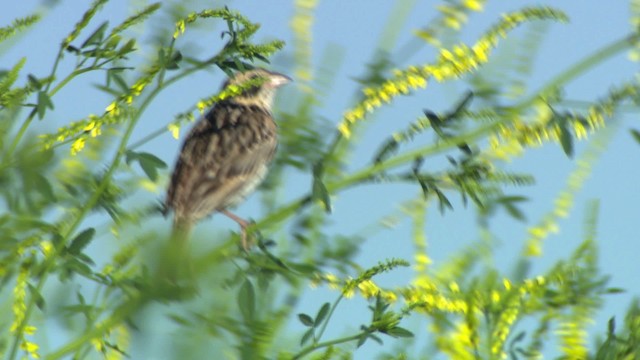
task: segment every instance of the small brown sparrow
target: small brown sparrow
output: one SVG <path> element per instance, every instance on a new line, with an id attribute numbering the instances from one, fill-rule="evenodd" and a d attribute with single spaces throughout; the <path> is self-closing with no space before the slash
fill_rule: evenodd
<path id="1" fill-rule="evenodd" d="M 269 164 L 274 156 L 277 145 L 277 127 L 271 112 L 276 89 L 292 80 L 287 76 L 259 68 L 235 74 L 222 85 L 223 90 L 232 85 L 239 85 L 257 78 L 262 78 L 264 82 L 246 90 L 242 94 L 231 97 L 216 103 L 203 118 L 198 121 L 185 140 L 173 171 L 166 199 L 166 209 L 174 211 L 174 229 L 186 234 L 196 222 L 215 212 L 223 213 L 240 225 L 242 245 L 245 250 L 249 247 L 245 229 L 250 223 L 230 212 L 228 208 L 238 204 L 258 186 L 266 176 Z"/>

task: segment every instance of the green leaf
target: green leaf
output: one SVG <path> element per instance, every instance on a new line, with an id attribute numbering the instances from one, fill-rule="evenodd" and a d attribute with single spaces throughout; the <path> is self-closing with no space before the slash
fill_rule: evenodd
<path id="1" fill-rule="evenodd" d="M 125 93 L 129 91 L 129 87 L 125 80 L 123 79 L 121 75 L 115 72 L 110 72 L 110 78 L 113 79 L 116 84 L 120 89 L 123 93 Z"/>
<path id="2" fill-rule="evenodd" d="M 180 51 L 176 51 L 172 56 L 171 59 L 167 60 L 165 63 L 165 68 L 169 70 L 174 70 L 179 68 L 179 63 L 182 59 L 182 55 Z"/>
<path id="3" fill-rule="evenodd" d="M 631 129 L 630 132 L 634 139 L 634 140 L 640 144 L 640 131 L 639 131 L 635 129 Z"/>
<path id="4" fill-rule="evenodd" d="M 318 312 L 314 321 L 313 326 L 316 327 L 320 324 L 321 324 L 327 315 L 330 309 L 330 303 L 326 302 L 322 306 Z"/>
<path id="5" fill-rule="evenodd" d="M 383 343 L 382 339 L 381 339 L 377 336 L 373 334 L 369 334 L 369 336 L 368 337 L 376 342 L 380 345 L 383 345 Z"/>
<path id="6" fill-rule="evenodd" d="M 27 283 L 28 287 L 37 307 L 41 310 L 44 310 L 46 304 L 45 300 L 40 293 L 34 286 L 29 283 Z"/>
<path id="7" fill-rule="evenodd" d="M 47 108 L 51 109 L 55 109 L 54 108 L 53 104 L 48 94 L 44 91 L 39 91 L 38 94 L 37 103 L 36 107 L 39 119 L 41 119 L 44 117 Z"/>
<path id="8" fill-rule="evenodd" d="M 307 330 L 302 337 L 300 342 L 300 346 L 302 346 L 310 340 L 314 335 L 314 330 L 315 329 L 311 328 Z"/>
<path id="9" fill-rule="evenodd" d="M 101 43 L 104 38 L 104 35 L 106 30 L 108 26 L 108 21 L 105 21 L 82 43 L 81 48 L 84 48 L 90 45 L 97 45 Z"/>
<path id="10" fill-rule="evenodd" d="M 67 250 L 71 255 L 76 255 L 80 254 L 85 247 L 90 243 L 94 236 L 96 232 L 94 228 L 88 228 L 83 231 L 74 238 L 69 246 Z"/>
<path id="11" fill-rule="evenodd" d="M 433 190 L 436 194 L 438 198 L 439 202 L 439 210 L 442 214 L 447 210 L 445 209 L 453 210 L 453 206 L 452 205 L 448 199 L 444 194 L 442 191 L 437 188 L 434 187 Z"/>
<path id="12" fill-rule="evenodd" d="M 35 173 L 32 177 L 33 182 L 36 190 L 46 199 L 51 202 L 54 202 L 56 199 L 53 189 L 48 179 L 41 174 Z"/>
<path id="13" fill-rule="evenodd" d="M 167 164 L 156 156 L 149 153 L 137 153 L 129 151 L 126 158 L 127 163 L 134 159 L 138 161 L 142 169 L 150 180 L 156 181 L 158 176 L 158 168 L 166 168 Z"/>
<path id="14" fill-rule="evenodd" d="M 414 334 L 410 331 L 401 327 L 395 327 L 386 331 L 385 333 L 393 337 L 406 338 L 414 337 Z"/>
<path id="15" fill-rule="evenodd" d="M 255 292 L 254 288 L 252 284 L 249 280 L 245 280 L 240 289 L 238 293 L 238 303 L 241 314 L 246 322 L 252 322 L 254 318 L 255 314 Z"/>
<path id="16" fill-rule="evenodd" d="M 626 291 L 626 290 L 622 288 L 610 287 L 612 288 L 607 288 L 605 291 L 606 294 L 612 294 L 625 293 Z"/>
<path id="17" fill-rule="evenodd" d="M 367 333 L 363 333 L 358 339 L 358 341 L 356 345 L 357 348 L 361 347 L 366 341 L 368 339 L 368 335 Z"/>
<path id="18" fill-rule="evenodd" d="M 611 317 L 608 322 L 608 335 L 609 337 L 613 337 L 615 334 L 615 317 Z"/>
<path id="19" fill-rule="evenodd" d="M 136 43 L 135 39 L 131 39 L 121 47 L 118 51 L 118 55 L 122 57 L 123 56 L 131 52 L 135 51 Z"/>
<path id="20" fill-rule="evenodd" d="M 313 173 L 312 196 L 312 200 L 320 200 L 323 204 L 326 212 L 331 214 L 331 204 L 329 194 L 327 189 L 325 185 L 322 180 L 323 172 L 323 165 L 320 161 L 313 166 Z"/>
<path id="21" fill-rule="evenodd" d="M 301 314 L 298 314 L 298 318 L 303 325 L 310 327 L 314 326 L 314 322 L 312 318 L 308 315 L 303 313 L 299 313 Z"/>
<path id="22" fill-rule="evenodd" d="M 42 84 L 34 75 L 30 74 L 27 77 L 29 82 L 34 89 L 39 90 L 42 86 Z"/>
<path id="23" fill-rule="evenodd" d="M 567 128 L 565 124 L 561 123 L 560 124 L 560 142 L 564 152 L 569 158 L 573 157 L 574 148 L 573 147 L 573 140 L 572 136 L 570 132 Z"/>

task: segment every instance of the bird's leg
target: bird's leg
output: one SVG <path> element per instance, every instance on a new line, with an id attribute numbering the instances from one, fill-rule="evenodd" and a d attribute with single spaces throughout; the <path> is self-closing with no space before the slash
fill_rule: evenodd
<path id="1" fill-rule="evenodd" d="M 241 244 L 244 250 L 248 251 L 250 247 L 250 243 L 247 239 L 246 229 L 250 224 L 249 222 L 243 219 L 229 211 L 225 209 L 219 211 L 234 221 L 240 226 L 241 230 Z"/>

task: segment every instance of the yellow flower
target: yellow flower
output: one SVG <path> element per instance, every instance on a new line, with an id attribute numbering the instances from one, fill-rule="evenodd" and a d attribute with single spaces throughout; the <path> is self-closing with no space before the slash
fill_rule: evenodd
<path id="1" fill-rule="evenodd" d="M 172 136 L 176 139 L 180 139 L 179 138 L 180 127 L 176 124 L 172 124 L 174 123 L 167 125 L 169 131 L 170 131 Z"/>
<path id="2" fill-rule="evenodd" d="M 71 153 L 72 155 L 76 155 L 78 153 L 84 148 L 85 144 L 85 139 L 84 137 L 80 137 L 73 142 L 71 146 Z"/>
<path id="3" fill-rule="evenodd" d="M 477 0 L 464 0 L 463 3 L 464 6 L 471 10 L 476 11 L 482 11 L 483 7 L 483 1 Z"/>
<path id="4" fill-rule="evenodd" d="M 369 298 L 377 296 L 380 292 L 380 288 L 374 283 L 370 280 L 365 280 L 358 284 L 358 287 L 361 292 L 363 297 L 368 299 Z"/>

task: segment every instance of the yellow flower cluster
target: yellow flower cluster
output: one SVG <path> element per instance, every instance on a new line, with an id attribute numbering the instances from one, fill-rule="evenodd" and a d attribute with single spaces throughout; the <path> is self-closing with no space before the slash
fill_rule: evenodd
<path id="1" fill-rule="evenodd" d="M 468 323 L 464 321 L 460 321 L 456 323 L 455 329 L 452 334 L 444 333 L 439 329 L 432 329 L 432 333 L 436 334 L 436 342 L 438 349 L 449 356 L 449 358 L 457 360 L 476 360 L 473 350 L 476 346 L 475 342 L 477 337 L 474 330 L 470 327 Z"/>
<path id="2" fill-rule="evenodd" d="M 429 313 L 435 311 L 464 314 L 468 312 L 468 305 L 463 299 L 450 298 L 444 295 L 433 282 L 431 279 L 425 276 L 421 276 L 413 281 L 413 286 L 403 290 L 403 294 L 406 302 L 410 305 L 417 305 L 416 309 Z M 449 290 L 453 293 L 459 293 L 459 288 L 456 283 L 450 283 Z"/>
<path id="3" fill-rule="evenodd" d="M 13 290 L 14 296 L 13 306 L 14 320 L 9 330 L 13 333 L 16 333 L 22 329 L 22 334 L 15 334 L 21 339 L 20 348 L 27 353 L 30 358 L 36 359 L 40 358 L 38 352 L 39 346 L 36 344 L 25 339 L 25 335 L 33 335 L 37 329 L 36 327 L 23 324 L 26 314 L 27 307 L 26 302 L 26 291 L 28 284 L 29 271 L 27 266 L 21 266 L 21 267 L 16 280 L 16 284 Z"/>
<path id="4" fill-rule="evenodd" d="M 312 33 L 311 29 L 314 21 L 313 12 L 318 2 L 317 0 L 295 0 L 295 13 L 291 20 L 290 26 L 294 34 L 294 57 L 296 62 L 295 77 L 297 82 L 299 79 L 304 91 L 312 91 L 308 84 L 312 80 L 312 75 L 309 69 L 311 68 L 310 60 L 312 56 L 311 51 L 312 37 Z"/>
<path id="5" fill-rule="evenodd" d="M 382 289 L 370 279 L 358 281 L 356 279 L 350 278 L 345 281 L 341 280 L 333 274 L 329 273 L 318 274 L 312 283 L 311 282 L 312 287 L 316 287 L 320 283 L 324 283 L 328 284 L 329 288 L 336 290 L 340 289 L 342 292 L 344 297 L 351 298 L 355 295 L 355 290 L 358 289 L 362 297 L 366 299 L 370 299 L 378 296 L 379 295 L 386 301 L 392 303 L 397 301 L 397 296 L 393 291 Z"/>
<path id="6" fill-rule="evenodd" d="M 235 20 L 247 25 L 247 21 L 240 15 L 236 13 L 230 11 L 226 9 L 218 9 L 214 10 L 208 9 L 202 11 L 198 13 L 192 13 L 188 14 L 185 18 L 181 19 L 176 22 L 174 31 L 173 38 L 176 39 L 184 33 L 186 29 L 186 25 L 194 22 L 199 19 L 206 18 L 211 18 L 213 17 L 222 18 L 226 20 Z"/>
<path id="7" fill-rule="evenodd" d="M 559 329 L 555 332 L 561 337 L 561 349 L 565 354 L 567 359 L 588 359 L 588 350 L 586 346 L 587 333 L 582 324 L 577 324 L 571 321 L 567 321 L 559 324 Z"/>
<path id="8" fill-rule="evenodd" d="M 504 15 L 502 21 L 488 32 L 474 45 L 470 47 L 464 44 L 459 44 L 450 49 L 441 49 L 437 61 L 432 65 L 428 64 L 423 66 L 412 66 L 405 70 L 395 70 L 393 78 L 384 82 L 376 88 L 365 88 L 363 92 L 365 96 L 363 101 L 345 113 L 341 122 L 337 127 L 345 138 L 349 138 L 351 134 L 351 128 L 358 121 L 364 118 L 366 114 L 371 112 L 400 95 L 405 95 L 413 90 L 427 87 L 428 79 L 433 78 L 440 82 L 457 78 L 474 70 L 479 66 L 487 62 L 492 49 L 496 46 L 500 37 L 505 37 L 507 32 L 526 20 L 553 17 L 558 17 L 562 14 L 546 8 L 536 10 L 536 9 Z"/>
<path id="9" fill-rule="evenodd" d="M 559 143 L 562 132 L 559 125 L 553 123 L 554 119 L 552 111 L 544 101 L 538 101 L 534 106 L 536 113 L 531 120 L 526 121 L 515 114 L 511 123 L 501 125 L 496 133 L 489 137 L 489 147 L 484 156 L 507 161 L 524 154 L 524 147 L 537 147 L 551 141 Z M 584 118 L 575 116 L 566 120 L 568 128 L 572 130 L 578 140 L 586 139 L 589 133 L 593 133 L 604 126 L 605 108 L 598 106 L 591 106 Z"/>
<path id="10" fill-rule="evenodd" d="M 129 332 L 126 326 L 120 325 L 113 329 L 115 332 L 117 337 L 116 341 L 108 341 L 103 338 L 95 338 L 91 340 L 91 343 L 98 353 L 103 354 L 105 360 L 120 360 L 124 358 L 124 354 L 122 351 L 118 351 L 114 350 L 114 345 L 117 345 L 117 349 L 126 349 L 129 344 Z M 109 334 L 106 335 L 109 337 Z"/>

